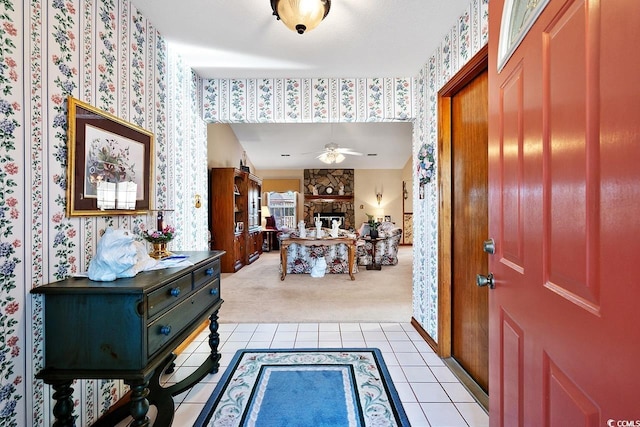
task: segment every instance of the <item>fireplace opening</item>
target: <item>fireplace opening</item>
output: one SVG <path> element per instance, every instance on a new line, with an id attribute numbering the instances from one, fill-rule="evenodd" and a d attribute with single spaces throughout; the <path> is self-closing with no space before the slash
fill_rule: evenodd
<path id="1" fill-rule="evenodd" d="M 337 220 L 340 228 L 344 228 L 344 224 L 345 214 L 344 212 L 320 212 L 315 214 L 316 218 L 319 218 L 322 223 L 322 226 L 326 228 L 332 228 L 332 220 Z"/>

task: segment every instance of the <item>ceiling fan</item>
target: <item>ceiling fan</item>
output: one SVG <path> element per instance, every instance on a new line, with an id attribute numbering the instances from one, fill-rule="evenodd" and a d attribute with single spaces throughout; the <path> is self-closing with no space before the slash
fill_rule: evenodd
<path id="1" fill-rule="evenodd" d="M 325 148 L 316 158 L 327 164 L 340 163 L 346 159 L 345 155 L 351 155 L 362 156 L 364 153 L 357 152 L 352 150 L 348 148 L 342 148 L 337 144 L 332 142 L 325 144 Z"/>

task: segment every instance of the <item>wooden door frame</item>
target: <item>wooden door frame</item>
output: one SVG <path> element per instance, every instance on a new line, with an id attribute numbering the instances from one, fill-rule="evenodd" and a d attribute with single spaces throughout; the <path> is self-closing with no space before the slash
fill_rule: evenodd
<path id="1" fill-rule="evenodd" d="M 452 207 L 452 97 L 488 67 L 488 45 L 485 45 L 463 68 L 444 85 L 438 93 L 438 192 L 439 199 L 438 218 L 438 340 L 436 348 L 437 353 L 458 378 L 463 382 L 485 410 L 488 410 L 488 396 L 464 370 L 452 356 L 452 330 L 453 326 L 452 317 L 452 240 L 453 236 Z"/>
<path id="2" fill-rule="evenodd" d="M 488 46 L 486 45 L 438 92 L 438 181 L 439 185 L 438 254 L 438 339 L 437 352 L 440 357 L 444 358 L 451 357 L 452 347 L 452 280 L 452 237 L 453 233 L 452 220 L 452 134 L 451 130 L 452 122 L 451 113 L 453 96 L 488 67 Z"/>

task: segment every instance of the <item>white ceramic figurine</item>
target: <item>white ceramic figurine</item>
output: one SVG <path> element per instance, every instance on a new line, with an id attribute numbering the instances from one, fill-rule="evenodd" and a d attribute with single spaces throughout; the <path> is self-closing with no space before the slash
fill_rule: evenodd
<path id="1" fill-rule="evenodd" d="M 316 238 L 322 238 L 323 236 L 322 226 L 322 222 L 318 216 L 315 221 L 316 231 Z"/>
<path id="2" fill-rule="evenodd" d="M 332 227 L 330 233 L 331 237 L 338 237 L 339 229 L 339 225 L 337 220 L 333 220 L 332 223 Z"/>

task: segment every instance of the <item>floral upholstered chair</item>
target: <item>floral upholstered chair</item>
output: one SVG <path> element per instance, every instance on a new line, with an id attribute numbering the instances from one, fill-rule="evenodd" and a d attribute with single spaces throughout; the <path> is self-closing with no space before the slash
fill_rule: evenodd
<path id="1" fill-rule="evenodd" d="M 402 235 L 402 228 L 398 227 L 394 224 L 390 222 L 383 222 L 378 226 L 379 238 L 376 242 L 375 255 L 375 263 L 382 265 L 396 265 L 398 262 L 398 249 Z M 356 256 L 358 265 L 368 265 L 373 264 L 373 241 L 365 239 L 365 236 L 362 236 L 358 239 Z"/>

